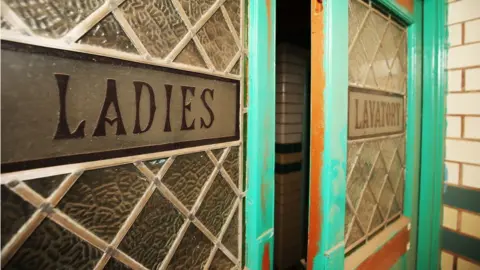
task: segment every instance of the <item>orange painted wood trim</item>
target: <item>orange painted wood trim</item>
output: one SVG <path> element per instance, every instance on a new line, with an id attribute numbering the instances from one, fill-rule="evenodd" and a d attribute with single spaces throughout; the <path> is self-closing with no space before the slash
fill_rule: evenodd
<path id="1" fill-rule="evenodd" d="M 379 250 L 359 265 L 358 270 L 380 270 L 389 269 L 394 266 L 397 261 L 407 252 L 407 246 L 409 242 L 410 232 L 407 227 L 405 227 L 399 232 L 391 239 Z"/>
<path id="2" fill-rule="evenodd" d="M 404 7 L 413 14 L 414 0 L 396 0 L 396 2 L 400 5 Z"/>
<path id="3" fill-rule="evenodd" d="M 322 221 L 321 208 L 322 210 L 321 189 L 321 172 L 323 163 L 322 156 L 324 149 L 324 100 L 325 78 L 325 71 L 323 66 L 324 50 L 324 12 L 322 2 L 317 0 L 311 0 L 311 97 L 311 110 L 310 157 L 310 197 L 309 220 L 308 238 L 307 261 L 307 269 L 312 270 L 313 266 L 314 258 L 319 254 L 321 241 Z"/>

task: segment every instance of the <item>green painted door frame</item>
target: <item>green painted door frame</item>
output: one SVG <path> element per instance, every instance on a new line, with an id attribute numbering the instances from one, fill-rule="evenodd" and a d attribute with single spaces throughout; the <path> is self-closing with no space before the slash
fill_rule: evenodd
<path id="1" fill-rule="evenodd" d="M 253 0 L 249 2 L 248 31 L 248 76 L 247 81 L 248 97 L 247 102 L 248 110 L 247 115 L 246 182 L 245 219 L 246 230 L 245 235 L 245 265 L 249 270 L 273 269 L 273 257 L 274 197 L 275 189 L 274 185 L 275 127 L 275 53 L 276 41 L 275 36 L 276 14 L 276 0 Z"/>
<path id="2" fill-rule="evenodd" d="M 439 238 L 441 215 L 441 194 L 442 190 L 445 122 L 444 118 L 445 60 L 445 2 L 436 0 L 414 0 L 414 13 L 412 14 L 392 0 L 375 1 L 388 12 L 408 25 L 408 58 L 407 115 L 416 117 L 407 117 L 406 171 L 404 215 L 411 220 L 410 250 L 398 263 L 399 269 L 439 269 Z M 249 270 L 264 269 L 273 269 L 274 207 L 275 75 L 275 50 L 276 0 L 251 0 L 248 6 L 248 94 L 247 143 L 246 152 L 245 249 L 245 265 Z M 324 52 L 323 64 L 325 72 L 324 107 L 324 140 L 331 143 L 325 143 L 320 187 L 323 218 L 318 226 L 322 227 L 318 252 L 313 259 L 313 269 L 344 269 L 344 224 L 346 185 L 347 133 L 348 77 L 345 72 L 348 68 L 348 0 L 324 0 Z M 338 121 L 339 117 L 346 121 Z"/>
<path id="3" fill-rule="evenodd" d="M 447 54 L 446 1 L 424 0 L 424 32 L 423 37 L 424 43 L 423 58 L 425 63 L 423 73 L 422 134 L 420 198 L 417 264 L 417 269 L 440 269 L 440 233 L 442 218 L 442 202 L 444 171 L 445 139 L 445 118 L 446 62 Z"/>
<path id="4" fill-rule="evenodd" d="M 322 229 L 319 244 L 320 248 L 314 259 L 313 269 L 344 269 L 344 231 L 346 187 L 347 139 L 347 124 L 346 109 L 348 105 L 348 77 L 346 72 L 348 68 L 348 0 L 325 0 L 324 5 L 324 47 L 325 51 L 323 62 L 325 72 L 326 86 L 324 90 L 325 108 L 325 149 L 323 155 L 323 165 L 321 177 L 321 190 L 323 219 L 319 225 Z M 422 1 L 415 0 L 415 13 L 412 14 L 392 0 L 376 0 L 380 7 L 397 18 L 408 26 L 407 42 L 408 46 L 408 76 L 407 97 L 408 101 L 407 114 L 412 117 L 407 117 L 407 136 L 406 149 L 407 153 L 404 210 L 404 215 L 411 219 L 412 231 L 410 238 L 411 247 L 407 255 L 402 258 L 399 263 L 400 269 L 414 269 L 416 254 L 418 199 L 420 167 L 421 100 L 422 86 L 421 82 L 422 58 Z M 334 145 L 333 141 L 341 145 Z"/>

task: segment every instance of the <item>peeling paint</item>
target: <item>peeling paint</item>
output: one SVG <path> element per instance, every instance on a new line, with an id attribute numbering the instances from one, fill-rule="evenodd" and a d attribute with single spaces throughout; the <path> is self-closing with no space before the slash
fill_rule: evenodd
<path id="1" fill-rule="evenodd" d="M 311 117 L 311 140 L 310 183 L 310 197 L 309 220 L 307 260 L 307 270 L 313 269 L 314 261 L 320 250 L 320 239 L 322 228 L 322 218 L 321 211 L 322 207 L 321 188 L 321 171 L 323 163 L 324 137 L 324 97 L 323 93 L 325 86 L 325 79 L 323 66 L 324 44 L 323 4 L 317 0 L 311 0 L 314 7 L 311 18 L 311 29 L 312 33 L 311 44 Z"/>
<path id="2" fill-rule="evenodd" d="M 262 259 L 262 270 L 270 270 L 271 263 L 270 262 L 270 244 L 267 242 L 264 246 L 263 254 Z"/>
<path id="3" fill-rule="evenodd" d="M 405 8 L 410 12 L 413 13 L 413 11 L 414 1 L 412 0 L 396 0 L 397 3 Z"/>

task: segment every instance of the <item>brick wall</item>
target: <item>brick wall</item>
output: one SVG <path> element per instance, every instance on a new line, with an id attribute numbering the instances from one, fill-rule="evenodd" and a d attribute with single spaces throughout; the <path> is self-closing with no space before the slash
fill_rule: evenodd
<path id="1" fill-rule="evenodd" d="M 480 269 L 480 0 L 449 0 L 448 5 L 448 25 L 450 46 L 448 56 L 448 81 L 447 112 L 446 155 L 445 159 L 447 183 L 444 195 L 441 265 L 444 270 L 456 269 L 461 270 Z"/>

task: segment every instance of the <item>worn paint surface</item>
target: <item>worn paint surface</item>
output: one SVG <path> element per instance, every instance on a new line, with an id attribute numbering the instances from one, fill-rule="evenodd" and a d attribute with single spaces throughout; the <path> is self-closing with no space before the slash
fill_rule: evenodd
<path id="1" fill-rule="evenodd" d="M 396 2 L 400 5 L 404 7 L 408 10 L 413 13 L 414 9 L 414 0 L 396 0 Z"/>
<path id="2" fill-rule="evenodd" d="M 309 231 L 307 263 L 307 269 L 343 269 L 344 259 L 344 232 L 345 210 L 346 174 L 347 130 L 348 77 L 348 0 L 326 1 L 312 0 L 312 32 L 311 107 L 311 140 Z"/>
<path id="3" fill-rule="evenodd" d="M 307 256 L 307 269 L 313 269 L 314 259 L 318 255 L 320 248 L 320 237 L 322 229 L 321 215 L 322 207 L 320 192 L 320 176 L 323 163 L 322 156 L 324 148 L 324 104 L 323 93 L 325 86 L 325 81 L 323 65 L 324 46 L 323 5 L 316 0 L 312 0 L 311 44 L 311 117 L 310 128 L 311 132 L 310 143 L 310 194 L 308 243 Z"/>
<path id="4" fill-rule="evenodd" d="M 249 22 L 248 29 L 249 33 L 248 46 L 248 82 L 247 147 L 247 162 L 246 171 L 247 179 L 245 208 L 246 222 L 246 257 L 245 264 L 248 269 L 272 269 L 273 247 L 274 203 L 274 153 L 275 131 L 275 35 L 275 0 L 250 1 L 249 8 Z"/>
<path id="5" fill-rule="evenodd" d="M 268 244 L 267 242 L 264 246 L 263 254 L 262 259 L 262 270 L 267 270 L 271 269 L 270 248 L 269 242 Z"/>
<path id="6" fill-rule="evenodd" d="M 447 32 L 445 25 L 447 13 L 445 1 L 423 1 L 424 6 L 423 35 L 423 59 L 425 63 L 423 71 L 423 85 L 422 136 L 421 157 L 420 196 L 418 236 L 417 269 L 440 269 L 440 240 L 443 180 L 443 172 L 445 149 L 445 101 L 446 75 Z"/>
<path id="7" fill-rule="evenodd" d="M 376 2 L 385 8 L 397 18 L 407 25 L 410 25 L 414 23 L 414 15 L 411 10 L 410 10 L 399 2 L 416 1 L 418 0 L 377 0 L 374 2 Z"/>
<path id="8" fill-rule="evenodd" d="M 399 260 L 407 250 L 407 245 L 409 241 L 409 231 L 406 227 L 399 232 L 392 238 L 381 248 L 377 252 L 372 255 L 361 264 L 357 268 L 357 270 L 376 270 L 391 269 Z"/>
<path id="9" fill-rule="evenodd" d="M 400 261 L 401 266 L 407 269 L 414 269 L 416 264 L 418 221 L 420 174 L 421 125 L 422 95 L 422 23 L 423 1 L 419 0 L 415 0 L 413 24 L 409 25 L 407 34 L 408 62 L 407 85 L 407 115 L 412 115 L 416 117 L 407 117 L 406 152 L 406 177 L 404 193 L 404 216 L 410 219 L 411 226 L 410 235 L 410 249 L 404 257 L 403 255 Z"/>

